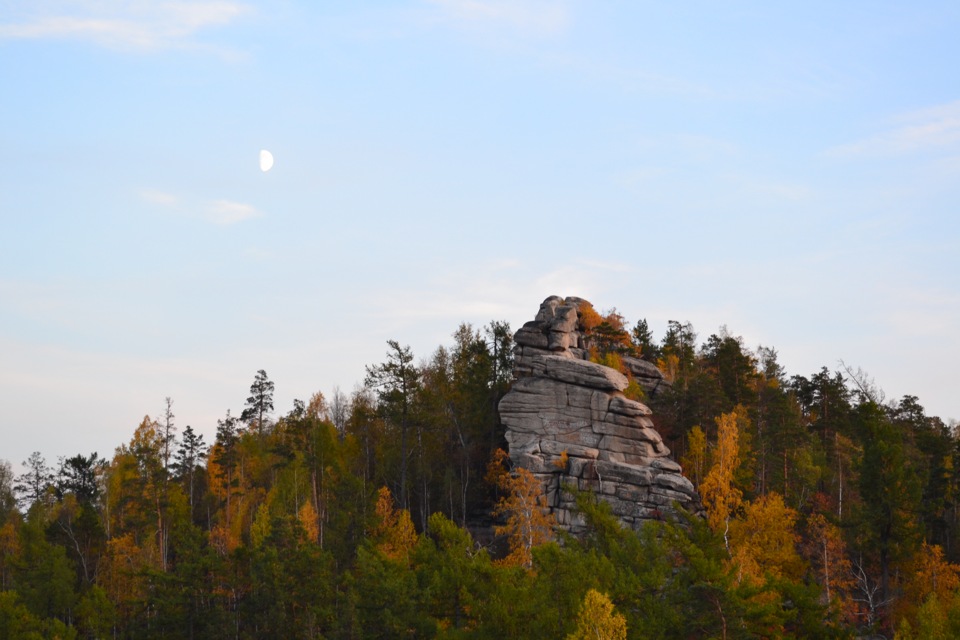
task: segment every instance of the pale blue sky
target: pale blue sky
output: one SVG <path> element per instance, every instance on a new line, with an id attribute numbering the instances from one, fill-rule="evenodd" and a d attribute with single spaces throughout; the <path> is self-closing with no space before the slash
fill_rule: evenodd
<path id="1" fill-rule="evenodd" d="M 808 375 L 842 360 L 871 374 L 891 398 L 914 393 L 931 413 L 959 419 L 955 371 L 960 358 L 960 222 L 960 6 L 955 2 L 650 3 L 451 0 L 367 3 L 7 0 L 0 7 L 0 457 L 16 464 L 37 448 L 49 458 L 94 450 L 107 456 L 171 396 L 180 429 L 189 424 L 212 440 L 217 417 L 241 410 L 256 369 L 264 368 L 276 384 L 278 414 L 316 391 L 351 390 L 394 338 L 426 358 L 463 321 L 507 320 L 517 329 L 549 294 L 585 296 L 603 310 L 616 306 L 631 323 L 646 316 L 659 339 L 669 319 L 690 320 L 703 340 L 725 324 L 750 346 L 774 346 L 789 373 Z M 265 175 L 256 165 L 260 148 L 272 150 L 277 164 Z"/>

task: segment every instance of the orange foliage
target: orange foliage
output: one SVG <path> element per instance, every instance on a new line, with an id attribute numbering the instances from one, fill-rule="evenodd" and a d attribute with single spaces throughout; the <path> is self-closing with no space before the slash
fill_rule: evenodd
<path id="1" fill-rule="evenodd" d="M 847 550 L 840 528 L 820 513 L 814 513 L 807 518 L 807 555 L 815 572 L 816 578 L 822 589 L 821 603 L 836 607 L 851 623 L 856 618 L 856 603 L 851 599 L 854 586 L 852 566 L 847 556 Z"/>
<path id="2" fill-rule="evenodd" d="M 569 463 L 569 458 L 567 450 L 563 450 L 558 458 L 551 463 L 558 469 L 562 471 L 566 471 L 568 467 Z"/>
<path id="3" fill-rule="evenodd" d="M 590 333 L 603 322 L 603 318 L 588 301 L 581 301 L 578 310 L 580 328 L 586 333 Z"/>
<path id="4" fill-rule="evenodd" d="M 732 562 L 737 568 L 738 580 L 760 585 L 767 576 L 798 581 L 803 573 L 803 563 L 796 549 L 798 538 L 794 528 L 798 515 L 796 511 L 786 505 L 779 493 L 771 492 L 746 505 L 743 517 L 732 521 L 730 527 L 732 554 Z"/>
<path id="5" fill-rule="evenodd" d="M 379 489 L 376 511 L 379 521 L 374 534 L 379 541 L 376 548 L 385 556 L 391 559 L 406 562 L 418 539 L 409 511 L 402 509 L 394 509 L 392 494 L 386 486 Z"/>
<path id="6" fill-rule="evenodd" d="M 495 516 L 506 516 L 507 520 L 505 525 L 495 527 L 496 535 L 507 535 L 510 552 L 500 563 L 509 566 L 522 566 L 528 569 L 532 567 L 532 548 L 551 540 L 554 520 L 548 508 L 541 484 L 529 470 L 519 467 L 508 473 L 505 466 L 508 454 L 499 448 L 488 466 L 487 478 L 494 481 L 505 495 L 501 497 L 494 510 Z"/>
<path id="7" fill-rule="evenodd" d="M 915 621 L 919 608 L 934 595 L 939 603 L 948 603 L 960 586 L 960 565 L 947 562 L 942 548 L 938 545 L 930 545 L 924 542 L 914 558 L 912 565 L 913 570 L 908 572 L 909 577 L 904 585 L 903 596 L 900 604 L 901 614 L 908 619 Z"/>
<path id="8" fill-rule="evenodd" d="M 298 519 L 303 528 L 305 539 L 312 543 L 318 543 L 320 530 L 318 516 L 316 511 L 311 501 L 307 500 L 301 507 L 298 513 Z"/>

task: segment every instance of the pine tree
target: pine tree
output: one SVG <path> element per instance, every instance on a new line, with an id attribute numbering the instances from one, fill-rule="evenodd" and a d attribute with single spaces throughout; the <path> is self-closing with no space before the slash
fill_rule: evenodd
<path id="1" fill-rule="evenodd" d="M 409 460 L 409 432 L 413 419 L 415 393 L 419 385 L 420 373 L 413 364 L 413 355 L 408 345 L 402 348 L 396 340 L 388 340 L 389 349 L 386 362 L 378 365 L 367 367 L 366 386 L 377 390 L 381 410 L 392 424 L 399 430 L 400 440 L 400 460 L 399 501 L 402 508 L 409 508 L 408 474 Z"/>
<path id="2" fill-rule="evenodd" d="M 176 452 L 173 469 L 185 488 L 191 510 L 195 507 L 195 496 L 196 476 L 201 470 L 202 461 L 207 457 L 207 447 L 203 439 L 203 435 L 195 433 L 192 427 L 188 425 L 182 434 L 181 443 Z"/>
<path id="3" fill-rule="evenodd" d="M 264 429 L 268 424 L 268 415 L 274 411 L 273 395 L 274 391 L 274 383 L 268 379 L 266 372 L 262 369 L 257 372 L 255 379 L 250 388 L 250 395 L 247 399 L 245 408 L 241 414 L 240 419 L 251 427 L 256 429 L 257 434 L 262 436 Z"/>

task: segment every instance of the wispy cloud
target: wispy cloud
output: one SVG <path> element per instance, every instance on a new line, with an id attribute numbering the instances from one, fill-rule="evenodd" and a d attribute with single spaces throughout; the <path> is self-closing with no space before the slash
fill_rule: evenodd
<path id="1" fill-rule="evenodd" d="M 209 205 L 206 211 L 208 218 L 217 224 L 225 226 L 234 224 L 244 220 L 260 216 L 261 214 L 256 208 L 251 205 L 227 200 L 217 200 Z"/>
<path id="2" fill-rule="evenodd" d="M 181 215 L 192 217 L 199 217 L 205 220 L 221 226 L 229 226 L 253 218 L 262 216 L 262 212 L 252 205 L 225 199 L 220 199 L 203 203 L 191 202 L 183 203 L 180 197 L 174 194 L 160 190 L 148 188 L 140 190 L 139 195 L 146 202 Z"/>
<path id="3" fill-rule="evenodd" d="M 907 113 L 893 119 L 886 130 L 861 140 L 835 147 L 829 151 L 830 155 L 841 156 L 884 155 L 901 155 L 951 147 L 960 143 L 960 101 L 953 102 Z"/>
<path id="4" fill-rule="evenodd" d="M 197 34 L 202 30 L 225 25 L 253 10 L 249 5 L 226 0 L 153 2 L 148 0 L 133 1 L 111 0 L 102 1 L 84 0 L 71 1 L 60 0 L 47 2 L 37 1 L 19 2 L 8 14 L 16 17 L 0 22 L 0 39 L 71 39 L 88 41 L 112 49 L 143 52 L 177 48 L 208 48 L 196 41 Z"/>
<path id="5" fill-rule="evenodd" d="M 553 35 L 564 32 L 569 26 L 571 21 L 570 11 L 565 3 L 554 0 L 428 0 L 429 4 L 436 6 L 445 20 L 466 28 L 477 29 L 504 28 L 536 35 Z"/>

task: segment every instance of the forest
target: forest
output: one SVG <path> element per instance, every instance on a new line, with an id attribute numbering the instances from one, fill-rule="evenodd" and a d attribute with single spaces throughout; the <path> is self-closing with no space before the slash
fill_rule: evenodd
<path id="1" fill-rule="evenodd" d="M 512 329 L 504 322 L 457 327 L 449 343 L 419 358 L 399 341 L 388 341 L 382 362 L 367 364 L 365 381 L 348 395 L 337 389 L 275 408 L 274 383 L 263 369 L 255 373 L 239 414 L 226 410 L 211 441 L 176 420 L 174 399 L 166 398 L 156 416 L 146 415 L 111 455 L 83 451 L 51 462 L 38 450 L 16 476 L 9 461 L 0 462 L 0 638 L 646 638 L 960 638 L 960 515 L 957 508 L 960 464 L 956 425 L 927 414 L 916 395 L 890 400 L 866 373 L 842 363 L 805 376 L 787 374 L 772 347 L 751 348 L 724 327 L 701 341 L 691 324 L 672 320 L 658 340 L 642 318 L 633 325 L 615 310 L 588 311 L 592 358 L 615 369 L 624 354 L 654 362 L 669 384 L 653 396 L 634 390 L 652 410 L 656 429 L 702 497 L 706 517 L 682 514 L 651 521 L 639 532 L 623 529 L 602 500 L 571 487 L 588 530 L 576 538 L 552 526 L 537 484 L 523 468 L 511 468 L 496 405 L 512 384 Z"/>

